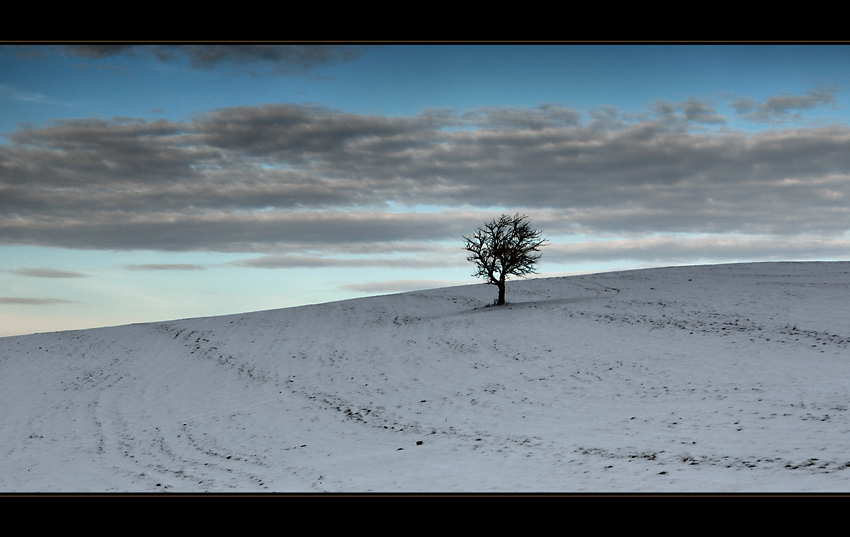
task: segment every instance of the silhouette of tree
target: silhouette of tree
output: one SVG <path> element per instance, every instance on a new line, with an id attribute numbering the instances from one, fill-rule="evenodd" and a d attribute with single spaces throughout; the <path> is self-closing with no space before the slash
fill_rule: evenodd
<path id="1" fill-rule="evenodd" d="M 548 241 L 541 238 L 541 231 L 532 229 L 526 215 L 517 214 L 513 217 L 503 214 L 498 220 L 494 220 L 477 229 L 471 237 L 463 237 L 466 242 L 464 249 L 472 253 L 466 259 L 476 264 L 476 269 L 472 276 L 484 278 L 487 284 L 497 285 L 499 292 L 495 306 L 505 305 L 505 284 L 508 275 L 521 276 L 536 272 L 534 266 L 542 255 L 534 253 Z"/>

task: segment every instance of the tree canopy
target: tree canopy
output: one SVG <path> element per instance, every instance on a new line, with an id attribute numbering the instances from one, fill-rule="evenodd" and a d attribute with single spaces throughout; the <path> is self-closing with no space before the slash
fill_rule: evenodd
<path id="1" fill-rule="evenodd" d="M 540 258 L 539 250 L 547 241 L 541 237 L 542 231 L 532 229 L 527 216 L 518 214 L 511 216 L 503 214 L 499 219 L 492 221 L 477 229 L 471 237 L 463 237 L 466 242 L 464 249 L 471 253 L 466 259 L 476 264 L 476 269 L 472 276 L 485 278 L 486 283 L 498 286 L 499 295 L 495 305 L 505 305 L 505 283 L 508 275 L 520 276 L 535 273 L 535 264 Z"/>

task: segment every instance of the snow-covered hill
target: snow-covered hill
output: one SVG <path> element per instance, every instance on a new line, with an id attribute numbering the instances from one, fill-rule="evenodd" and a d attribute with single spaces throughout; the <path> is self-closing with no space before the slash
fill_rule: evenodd
<path id="1" fill-rule="evenodd" d="M 481 284 L 367 298 L 256 313 L 0 338 L 0 491 L 211 491 L 382 492 L 447 491 L 850 491 L 850 262 L 824 263 L 768 263 L 681 267 L 509 282 L 506 308 L 483 307 L 495 298 L 495 288 Z"/>

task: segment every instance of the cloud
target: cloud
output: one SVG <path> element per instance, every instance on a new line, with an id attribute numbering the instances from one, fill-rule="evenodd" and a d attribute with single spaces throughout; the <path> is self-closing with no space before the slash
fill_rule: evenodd
<path id="1" fill-rule="evenodd" d="M 295 255 L 274 255 L 231 262 L 227 265 L 244 267 L 273 269 L 292 268 L 316 268 L 339 267 L 351 268 L 360 267 L 409 268 L 415 269 L 426 268 L 440 268 L 466 265 L 465 259 L 459 249 L 452 255 L 435 255 L 401 258 L 384 258 L 380 257 L 348 258 L 321 256 Z M 420 250 L 428 250 L 427 246 L 420 246 Z"/>
<path id="2" fill-rule="evenodd" d="M 835 107 L 838 103 L 835 94 L 839 89 L 835 86 L 822 86 L 824 87 L 809 90 L 803 95 L 791 95 L 787 94 L 769 97 L 764 103 L 747 98 L 738 99 L 730 103 L 738 115 L 747 120 L 763 123 L 780 123 L 792 119 L 802 119 L 801 113 L 791 114 L 796 110 L 810 110 L 825 106 Z"/>
<path id="3" fill-rule="evenodd" d="M 205 266 L 194 264 L 130 264 L 122 266 L 124 269 L 134 271 L 170 271 L 174 270 L 181 271 L 189 271 L 206 270 Z"/>
<path id="4" fill-rule="evenodd" d="M 488 128 L 531 129 L 537 130 L 549 127 L 574 126 L 580 124 L 581 114 L 576 110 L 552 103 L 545 103 L 535 108 L 484 107 L 464 113 L 462 119 L 479 127 Z"/>
<path id="5" fill-rule="evenodd" d="M 75 301 L 60 299 L 48 298 L 44 299 L 40 298 L 18 297 L 0 297 L 0 304 L 8 304 L 31 305 L 39 306 L 70 303 L 75 303 Z"/>
<path id="6" fill-rule="evenodd" d="M 79 56 L 91 59 L 100 59 L 117 55 L 130 53 L 140 47 L 132 45 L 106 44 L 108 45 L 85 44 L 76 44 L 74 45 L 64 45 L 63 49 L 66 54 Z"/>
<path id="7" fill-rule="evenodd" d="M 358 58 L 370 47 L 358 45 L 241 45 L 237 46 L 219 45 L 187 45 L 171 47 L 171 50 L 178 50 L 188 56 L 193 67 L 204 69 L 209 69 L 220 64 L 241 65 L 263 64 L 278 74 L 291 74 L 304 73 L 322 65 L 343 63 Z"/>
<path id="8" fill-rule="evenodd" d="M 57 104 L 57 102 L 42 94 L 27 92 L 16 89 L 11 85 L 7 84 L 0 84 L 0 99 L 6 99 L 32 103 Z"/>
<path id="9" fill-rule="evenodd" d="M 649 118 L 646 114 L 625 112 L 613 106 L 607 105 L 598 109 L 589 111 L 590 115 L 593 119 L 589 125 L 591 129 L 599 131 L 614 131 L 627 128 L 637 123 L 647 122 Z"/>
<path id="10" fill-rule="evenodd" d="M 786 128 L 756 133 L 683 130 L 682 124 L 721 124 L 709 102 L 690 98 L 676 103 L 659 102 L 653 118 L 608 109 L 583 123 L 577 111 L 551 103 L 532 108 L 485 108 L 467 112 L 428 110 L 408 118 L 348 113 L 317 106 L 284 104 L 218 109 L 182 122 L 128 118 L 66 120 L 20 128 L 0 150 L 0 243 L 90 249 L 250 252 L 280 255 L 253 263 L 306 266 L 361 263 L 405 264 L 394 252 L 410 252 L 411 244 L 425 251 L 438 241 L 453 241 L 501 212 L 523 211 L 548 235 L 687 233 L 841 236 L 850 220 L 850 127 Z M 350 258 L 357 253 L 376 257 L 370 262 Z M 442 208 L 422 212 L 420 206 Z"/>
<path id="11" fill-rule="evenodd" d="M 545 249 L 546 261 L 559 263 L 600 262 L 626 260 L 649 263 L 666 262 L 671 263 L 700 261 L 717 262 L 751 259 L 778 260 L 806 260 L 838 258 L 850 259 L 850 240 L 843 238 L 824 239 L 818 236 L 750 236 L 730 235 L 690 237 L 689 236 L 666 236 L 638 237 L 627 239 L 590 241 L 585 243 L 551 245 Z"/>
<path id="12" fill-rule="evenodd" d="M 46 268 L 25 268 L 21 269 L 8 270 L 7 272 L 14 274 L 28 277 L 47 278 L 80 278 L 87 277 L 90 275 L 78 272 L 58 270 Z"/>
<path id="13" fill-rule="evenodd" d="M 79 45 L 65 45 L 61 50 L 66 54 L 93 60 L 99 60 L 121 55 L 136 57 L 148 57 L 164 62 L 172 62 L 186 60 L 191 68 L 205 70 L 223 67 L 256 74 L 299 75 L 305 74 L 324 65 L 332 65 L 353 61 L 372 48 L 366 45 L 274 44 L 251 44 L 229 45 L 202 44 L 194 45 L 117 45 L 81 44 Z"/>
<path id="14" fill-rule="evenodd" d="M 653 111 L 659 116 L 658 120 L 671 126 L 678 126 L 682 128 L 687 128 L 693 124 L 721 125 L 726 123 L 725 116 L 718 114 L 714 106 L 710 101 L 693 97 L 689 97 L 688 99 L 675 103 L 664 100 L 657 101 L 653 107 Z"/>
<path id="15" fill-rule="evenodd" d="M 419 290 L 430 289 L 469 284 L 469 282 L 440 280 L 397 280 L 345 285 L 341 286 L 342 289 L 359 292 L 385 294 L 414 291 Z"/>

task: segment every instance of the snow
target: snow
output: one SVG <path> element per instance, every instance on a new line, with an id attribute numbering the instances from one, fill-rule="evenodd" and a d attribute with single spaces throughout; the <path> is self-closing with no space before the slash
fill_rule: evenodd
<path id="1" fill-rule="evenodd" d="M 850 318 L 850 262 L 805 262 L 676 267 L 508 282 L 507 307 L 490 307 L 497 289 L 483 284 L 421 291 L 245 314 L 0 338 L 0 492 L 776 492 L 850 491 Z"/>

